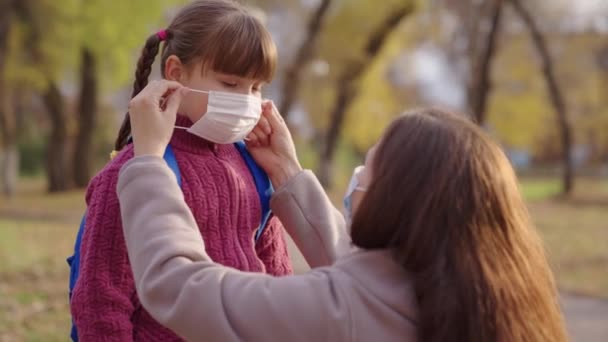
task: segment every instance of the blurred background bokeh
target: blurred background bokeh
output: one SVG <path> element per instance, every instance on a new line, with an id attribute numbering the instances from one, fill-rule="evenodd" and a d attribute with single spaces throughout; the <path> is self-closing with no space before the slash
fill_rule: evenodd
<path id="1" fill-rule="evenodd" d="M 316 171 L 338 206 L 352 171 L 391 120 L 406 109 L 427 105 L 441 106 L 469 114 L 500 142 L 519 174 L 522 189 L 532 215 L 544 239 L 556 275 L 573 341 L 608 341 L 608 193 L 608 0 L 251 0 L 247 2 L 267 24 L 278 46 L 280 66 L 275 81 L 265 89 L 265 96 L 274 100 L 292 128 L 304 166 Z M 166 25 L 177 8 L 188 1 L 177 0 L 0 0 L 0 341 L 67 341 L 70 316 L 67 301 L 68 268 L 64 260 L 72 251 L 76 230 L 85 207 L 84 190 L 91 177 L 107 162 L 128 103 L 136 58 L 146 38 Z M 157 66 L 151 78 L 160 78 Z"/>

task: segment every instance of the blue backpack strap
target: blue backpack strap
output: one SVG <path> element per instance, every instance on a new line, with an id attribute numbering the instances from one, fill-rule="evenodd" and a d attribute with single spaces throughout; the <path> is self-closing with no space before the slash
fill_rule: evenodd
<path id="1" fill-rule="evenodd" d="M 168 145 L 165 151 L 164 157 L 163 158 L 174 173 L 177 179 L 178 184 L 181 188 L 182 183 L 181 180 L 181 175 L 178 163 L 177 162 L 175 155 L 170 145 Z"/>
<path id="2" fill-rule="evenodd" d="M 181 180 L 181 173 L 174 153 L 170 145 L 167 145 L 163 158 L 174 173 L 176 176 L 178 184 L 181 188 L 182 183 Z M 133 139 L 129 136 L 128 143 L 132 143 Z"/>
<path id="3" fill-rule="evenodd" d="M 73 290 L 79 277 L 80 261 L 80 248 L 85 228 L 86 220 L 86 211 L 81 220 L 74 247 L 74 254 L 67 259 L 67 262 L 70 268 L 69 291 L 69 299 L 71 300 Z M 174 153 L 171 147 L 167 146 L 165 153 L 163 158 L 174 173 L 178 183 L 181 188 L 181 173 Z M 72 326 L 70 336 L 73 342 L 77 342 L 78 340 L 77 328 L 72 320 Z"/>
<path id="4" fill-rule="evenodd" d="M 69 300 L 71 300 L 72 293 L 77 280 L 79 275 L 80 255 L 80 248 L 86 220 L 86 211 L 81 220 L 80 226 L 77 235 L 74 248 L 74 254 L 66 260 L 70 268 L 69 291 Z M 72 321 L 72 325 L 70 335 L 72 341 L 77 342 L 78 340 L 78 336 L 75 324 Z"/>
<path id="5" fill-rule="evenodd" d="M 80 247 L 84 230 L 84 227 L 86 219 L 86 211 L 81 220 L 80 226 L 77 234 L 74 249 L 74 254 L 67 259 L 68 264 L 70 267 L 69 293 L 71 299 L 72 292 L 79 274 L 80 256 Z"/>
<path id="6" fill-rule="evenodd" d="M 240 141 L 234 144 L 245 161 L 254 179 L 257 191 L 260 199 L 262 214 L 261 224 L 256 232 L 255 241 L 257 242 L 261 236 L 271 215 L 270 203 L 270 199 L 274 190 L 268 176 L 255 161 L 248 151 L 244 141 Z"/>

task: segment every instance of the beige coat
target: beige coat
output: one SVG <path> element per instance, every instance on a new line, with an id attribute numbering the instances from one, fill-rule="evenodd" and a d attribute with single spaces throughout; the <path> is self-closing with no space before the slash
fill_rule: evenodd
<path id="1" fill-rule="evenodd" d="M 143 305 L 155 319 L 188 341 L 416 341 L 417 307 L 408 275 L 385 251 L 363 251 L 354 249 L 345 230 L 343 217 L 332 205 L 312 172 L 304 170 L 273 195 L 271 207 L 300 249 L 313 270 L 302 275 L 274 278 L 267 275 L 242 272 L 216 264 L 205 253 L 203 240 L 172 172 L 161 158 L 144 156 L 134 159 L 124 166 L 119 177 L 118 190 L 125 236 L 138 294 Z"/>

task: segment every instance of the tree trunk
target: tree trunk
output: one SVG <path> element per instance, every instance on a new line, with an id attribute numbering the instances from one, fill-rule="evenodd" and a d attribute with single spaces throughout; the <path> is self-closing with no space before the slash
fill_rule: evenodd
<path id="1" fill-rule="evenodd" d="M 544 37 L 540 31 L 531 15 L 519 0 L 510 0 L 516 12 L 525 24 L 529 31 L 534 45 L 538 52 L 541 59 L 543 75 L 547 86 L 551 102 L 554 108 L 560 133 L 563 169 L 563 183 L 562 194 L 569 195 L 573 189 L 573 179 L 574 175 L 572 159 L 571 155 L 572 151 L 572 130 L 566 110 L 566 107 L 563 95 L 557 81 L 551 56 L 546 42 Z"/>
<path id="2" fill-rule="evenodd" d="M 497 43 L 500 26 L 502 7 L 502 0 L 494 0 L 491 4 L 488 17 L 490 22 L 489 29 L 484 39 L 478 41 L 473 36 L 472 41 L 476 41 L 472 57 L 473 64 L 471 67 L 471 84 L 468 90 L 468 100 L 471 113 L 478 124 L 483 126 L 487 117 L 487 101 L 492 87 L 491 80 L 491 67 L 497 48 Z"/>
<path id="3" fill-rule="evenodd" d="M 608 94 L 608 44 L 600 48 L 600 49 L 597 53 L 597 63 L 599 67 L 601 73 L 600 82 L 600 88 L 599 90 L 600 94 Z M 605 143 L 598 146 L 598 160 L 601 164 L 608 160 L 608 147 Z M 599 112 L 603 110 L 608 109 L 608 96 L 601 96 L 598 101 L 597 106 L 595 110 Z"/>
<path id="4" fill-rule="evenodd" d="M 335 152 L 337 146 L 348 107 L 358 93 L 358 87 L 355 83 L 362 73 L 365 65 L 354 63 L 351 66 L 346 68 L 339 80 L 336 99 L 332 110 L 330 114 L 330 123 L 329 128 L 325 136 L 320 159 L 318 174 L 320 182 L 327 187 L 332 186 L 333 176 L 333 163 Z"/>
<path id="5" fill-rule="evenodd" d="M 65 107 L 62 96 L 58 87 L 54 81 L 50 81 L 48 88 L 43 98 L 51 121 L 52 129 L 47 144 L 47 167 L 48 189 L 51 192 L 59 192 L 68 190 L 70 186 L 68 169 L 67 154 L 68 145 L 67 128 L 67 118 L 65 114 Z"/>
<path id="6" fill-rule="evenodd" d="M 336 100 L 330 113 L 330 121 L 329 128 L 325 136 L 320 158 L 320 163 L 318 173 L 320 181 L 323 185 L 328 187 L 332 185 L 333 163 L 335 152 L 340 136 L 346 113 L 351 102 L 356 97 L 359 90 L 358 81 L 372 63 L 374 59 L 378 55 L 387 39 L 402 20 L 402 19 L 414 11 L 414 5 L 408 2 L 408 4 L 396 10 L 389 15 L 371 35 L 365 46 L 365 56 L 363 60 L 351 63 L 345 67 L 341 75 L 338 80 Z"/>
<path id="7" fill-rule="evenodd" d="M 0 155 L 0 174 L 3 194 L 10 198 L 14 195 L 18 179 L 19 163 L 19 156 L 17 142 L 17 127 L 14 107 L 10 96 L 8 87 L 4 84 L 0 86 L 0 124 L 2 128 L 2 141 Z M 2 80 L 0 83 L 4 83 Z"/>
<path id="8" fill-rule="evenodd" d="M 16 186 L 18 176 L 19 162 L 19 158 L 17 146 L 16 121 L 14 109 L 10 101 L 10 97 L 5 77 L 5 71 L 8 48 L 8 40 L 10 32 L 12 12 L 11 3 L 5 0 L 0 0 L 0 140 L 0 179 L 2 191 L 6 196 L 11 197 L 14 193 Z"/>
<path id="9" fill-rule="evenodd" d="M 281 114 L 285 119 L 288 116 L 297 96 L 300 86 L 302 72 L 314 55 L 316 43 L 326 15 L 331 4 L 331 0 L 323 0 L 309 21 L 305 38 L 296 55 L 295 59 L 291 65 L 286 71 L 285 77 L 283 81 L 282 94 L 282 99 L 279 108 Z"/>
<path id="10" fill-rule="evenodd" d="M 81 90 L 78 109 L 79 113 L 78 127 L 78 131 L 76 139 L 74 156 L 72 162 L 73 162 L 74 182 L 77 187 L 82 188 L 87 186 L 91 176 L 93 148 L 93 137 L 97 119 L 97 106 L 98 90 L 97 67 L 96 58 L 88 48 L 83 48 L 81 52 Z"/>

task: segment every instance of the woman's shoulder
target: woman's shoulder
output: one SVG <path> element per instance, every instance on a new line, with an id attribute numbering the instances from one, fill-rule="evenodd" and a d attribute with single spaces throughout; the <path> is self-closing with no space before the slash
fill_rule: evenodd
<path id="1" fill-rule="evenodd" d="M 351 251 L 338 259 L 332 267 L 340 272 L 350 282 L 356 282 L 366 287 L 369 286 L 371 290 L 375 290 L 384 285 L 390 286 L 394 284 L 404 284 L 409 285 L 412 276 L 399 264 L 390 250 L 365 250 L 354 247 Z M 408 287 L 406 286 L 399 286 L 402 288 Z"/>
<path id="2" fill-rule="evenodd" d="M 412 276 L 397 262 L 389 251 L 383 250 L 370 251 L 358 250 L 341 258 L 331 267 L 332 271 L 329 276 L 333 279 L 337 291 L 341 291 L 348 304 L 353 322 L 366 322 L 354 326 L 355 334 L 362 340 L 370 340 L 376 336 L 380 340 L 393 340 L 416 341 L 416 329 L 418 318 L 418 306 Z"/>

